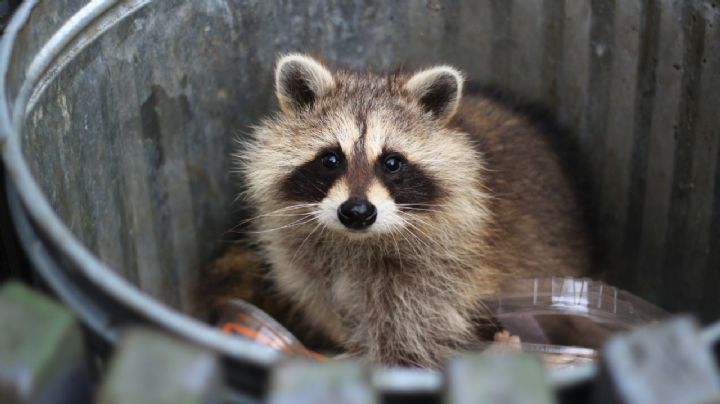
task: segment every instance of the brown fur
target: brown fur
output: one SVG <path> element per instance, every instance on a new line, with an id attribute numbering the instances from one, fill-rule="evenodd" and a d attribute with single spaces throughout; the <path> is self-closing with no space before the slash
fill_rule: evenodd
<path id="1" fill-rule="evenodd" d="M 568 175 L 563 172 L 562 166 L 549 138 L 555 134 L 544 133 L 525 117 L 514 112 L 510 108 L 491 99 L 470 97 L 465 97 L 452 123 L 458 129 L 475 135 L 477 149 L 482 153 L 489 169 L 485 173 L 485 185 L 494 196 L 488 208 L 494 213 L 493 230 L 493 266 L 499 269 L 524 268 L 524 272 L 537 276 L 587 275 L 593 273 L 590 250 L 590 240 L 584 215 Z"/>
<path id="2" fill-rule="evenodd" d="M 368 73 L 332 72 L 300 55 L 282 59 L 277 71 L 279 97 L 283 112 L 261 123 L 236 156 L 247 187 L 246 201 L 258 211 L 253 223 L 255 241 L 272 282 L 304 315 L 305 319 L 351 353 L 370 362 L 392 365 L 436 366 L 455 351 L 470 346 L 477 340 L 476 320 L 489 317 L 477 300 L 492 294 L 519 277 L 589 274 L 590 268 L 589 241 L 575 195 L 545 135 L 528 120 L 492 100 L 470 97 L 460 98 L 462 83 L 460 74 L 449 66 L 427 70 L 414 75 L 379 76 Z M 363 233 L 346 231 L 334 215 L 338 204 L 351 196 L 365 197 L 378 207 L 378 221 Z M 348 159 L 345 171 L 325 172 L 316 161 L 331 146 Z M 377 168 L 388 151 L 400 153 L 407 162 L 403 177 L 393 176 Z M 397 205 L 400 197 L 423 200 L 415 205 Z M 298 199 L 309 186 L 315 186 L 306 202 Z M 286 71 L 307 81 L 288 80 Z M 310 175 L 317 175 L 318 180 L 302 183 Z"/>
<path id="3" fill-rule="evenodd" d="M 234 299 L 241 299 L 258 307 L 281 323 L 311 349 L 326 351 L 337 351 L 338 347 L 336 343 L 327 339 L 317 330 L 308 326 L 298 307 L 278 292 L 268 280 L 259 257 L 254 251 L 243 245 L 235 245 L 226 249 L 221 256 L 210 263 L 202 272 L 202 282 L 198 283 L 193 291 L 194 315 L 207 321 L 214 322 L 226 315 L 225 310 L 234 309 L 227 304 Z"/>

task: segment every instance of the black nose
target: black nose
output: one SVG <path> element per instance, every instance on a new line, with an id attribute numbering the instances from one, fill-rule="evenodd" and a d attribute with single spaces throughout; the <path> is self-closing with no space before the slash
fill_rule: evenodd
<path id="1" fill-rule="evenodd" d="M 350 198 L 338 207 L 338 218 L 347 228 L 358 230 L 367 228 L 375 222 L 377 215 L 377 211 L 374 205 L 369 202 L 368 200 L 359 198 Z"/>

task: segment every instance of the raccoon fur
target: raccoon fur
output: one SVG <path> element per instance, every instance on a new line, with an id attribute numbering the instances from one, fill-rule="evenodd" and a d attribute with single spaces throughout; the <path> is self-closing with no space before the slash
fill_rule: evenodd
<path id="1" fill-rule="evenodd" d="M 525 116 L 490 98 L 463 95 L 464 75 L 451 66 L 437 66 L 411 74 L 396 73 L 383 75 L 332 69 L 305 54 L 281 56 L 275 68 L 275 89 L 281 110 L 255 127 L 249 139 L 242 139 L 234 157 L 246 188 L 244 202 L 256 211 L 251 230 L 261 261 L 267 266 L 269 281 L 301 312 L 304 319 L 355 356 L 374 364 L 434 367 L 454 353 L 477 343 L 477 323 L 490 316 L 478 301 L 519 278 L 543 276 L 578 276 L 590 273 L 592 264 L 588 234 L 575 192 L 552 145 L 549 134 Z"/>

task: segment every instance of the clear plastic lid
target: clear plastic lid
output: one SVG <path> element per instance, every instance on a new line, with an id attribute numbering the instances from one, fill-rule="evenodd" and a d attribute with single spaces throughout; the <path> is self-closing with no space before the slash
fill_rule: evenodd
<path id="1" fill-rule="evenodd" d="M 593 362 L 597 355 L 597 351 L 611 334 L 632 329 L 638 326 L 665 318 L 669 315 L 658 307 L 632 294 L 601 282 L 588 279 L 552 277 L 522 280 L 515 282 L 496 296 L 482 301 L 498 322 L 500 327 L 510 335 L 520 337 L 511 342 L 505 337 L 496 338 L 496 342 L 482 345 L 496 349 L 501 348 L 536 353 L 549 367 L 571 367 Z"/>
<path id="2" fill-rule="evenodd" d="M 630 328 L 640 323 L 655 321 L 666 317 L 667 313 L 658 307 L 626 291 L 608 285 L 602 282 L 584 278 L 553 277 L 520 280 L 507 287 L 498 295 L 484 301 L 495 315 L 544 314 L 568 314 L 587 317 L 597 322 L 605 322 Z"/>
<path id="3" fill-rule="evenodd" d="M 497 295 L 482 301 L 504 332 L 497 334 L 494 342 L 480 343 L 477 348 L 530 352 L 536 354 L 549 366 L 555 369 L 587 364 L 595 361 L 597 350 L 611 334 L 665 318 L 668 314 L 658 307 L 627 292 L 590 279 L 563 278 L 538 278 L 517 281 Z M 326 361 L 327 357 L 306 349 L 291 333 L 266 313 L 249 303 L 241 300 L 232 300 L 225 306 L 218 327 L 224 331 L 273 348 L 290 356 Z"/>
<path id="4" fill-rule="evenodd" d="M 292 357 L 300 357 L 313 360 L 325 360 L 326 358 L 322 355 L 307 349 L 296 337 L 269 315 L 255 306 L 243 300 L 235 299 L 228 302 L 223 308 L 218 326 L 223 332 L 256 342 L 274 349 Z"/>

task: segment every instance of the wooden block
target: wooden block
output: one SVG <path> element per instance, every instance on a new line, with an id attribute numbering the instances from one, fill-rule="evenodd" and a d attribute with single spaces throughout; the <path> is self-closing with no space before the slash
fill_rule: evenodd
<path id="1" fill-rule="evenodd" d="M 33 291 L 18 283 L 7 283 L 0 290 L 0 324 L 4 325 L 0 337 L 0 403 L 6 404 L 48 402 L 43 400 L 54 393 L 54 402 L 61 402 L 63 397 L 56 397 L 63 386 L 57 385 L 60 380 L 73 380 L 67 376 L 86 366 L 83 348 L 83 335 L 74 317 L 70 311 L 43 295 Z M 82 386 L 72 386 L 77 389 Z"/>
<path id="2" fill-rule="evenodd" d="M 127 332 L 113 358 L 107 376 L 100 389 L 98 404 L 203 404 L 220 403 L 222 396 L 222 373 L 217 357 L 210 351 L 157 332 L 143 329 L 134 329 Z"/>
<path id="3" fill-rule="evenodd" d="M 342 362 L 314 363 L 298 361 L 290 361 L 279 366 L 272 372 L 270 388 L 268 394 L 270 403 L 277 404 L 303 404 L 326 403 L 367 404 L 378 402 L 378 398 L 371 386 L 369 374 L 363 366 L 355 362 Z"/>
<path id="4" fill-rule="evenodd" d="M 601 379 L 596 390 L 597 396 L 595 401 L 599 403 L 649 404 L 653 403 L 681 404 L 720 403 L 720 376 L 710 345 L 701 338 L 699 327 L 691 317 L 679 317 L 669 321 L 644 327 L 629 334 L 617 336 L 608 341 L 601 354 Z"/>
<path id="5" fill-rule="evenodd" d="M 487 353 L 483 354 L 470 354 L 451 361 L 446 368 L 446 388 L 444 394 L 444 402 L 454 404 L 477 403 L 531 404 L 548 404 L 556 402 L 552 393 L 545 379 L 543 367 L 537 358 L 528 355 L 501 353 Z"/>

